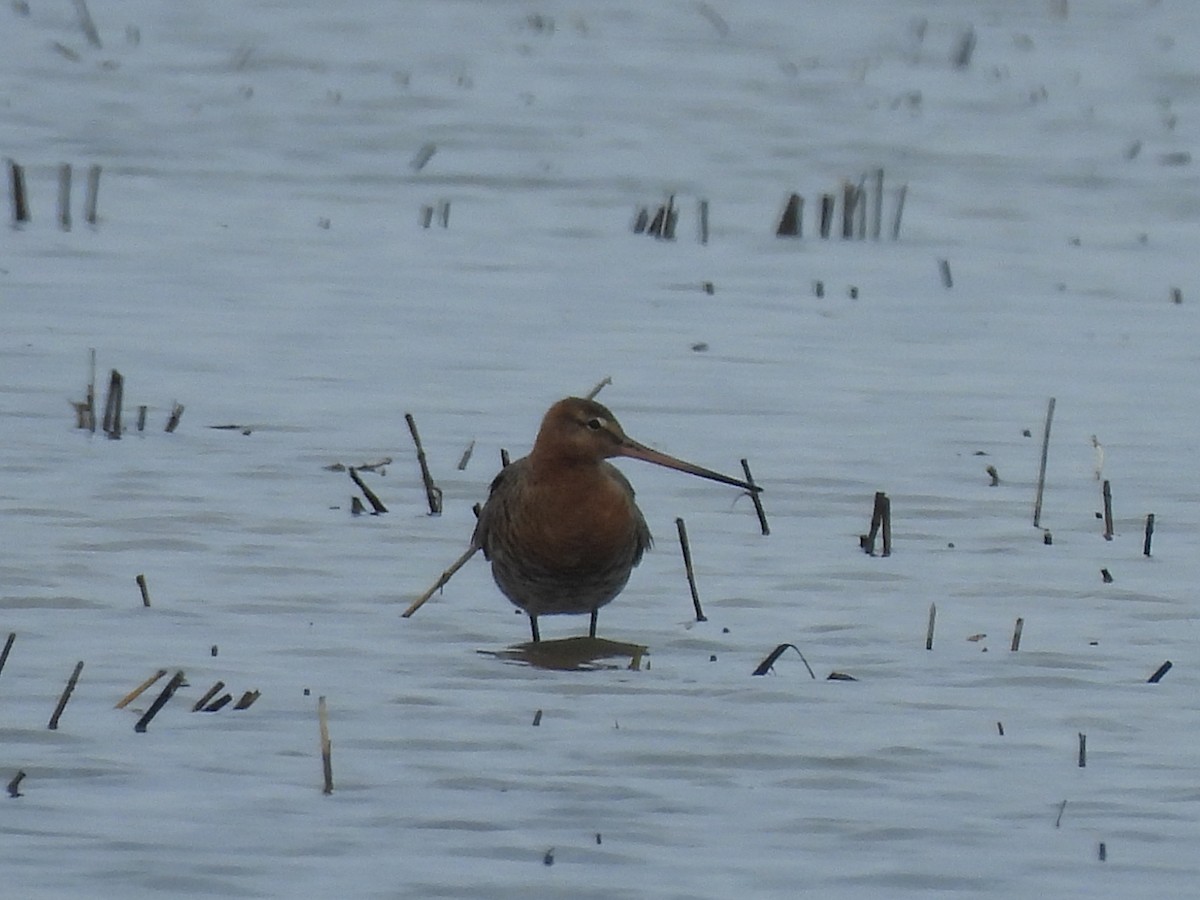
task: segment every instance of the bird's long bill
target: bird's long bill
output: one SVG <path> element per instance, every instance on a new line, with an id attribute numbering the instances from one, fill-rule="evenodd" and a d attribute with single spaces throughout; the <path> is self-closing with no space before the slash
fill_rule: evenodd
<path id="1" fill-rule="evenodd" d="M 749 483 L 679 459 L 652 449 L 626 437 L 620 448 L 619 455 L 648 462 L 679 471 L 755 492 L 761 491 L 761 487 Z"/>

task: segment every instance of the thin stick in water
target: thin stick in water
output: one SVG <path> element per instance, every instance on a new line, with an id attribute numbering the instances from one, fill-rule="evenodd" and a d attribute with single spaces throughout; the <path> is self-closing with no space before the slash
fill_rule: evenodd
<path id="1" fill-rule="evenodd" d="M 925 647 L 927 651 L 932 650 L 936 618 L 936 602 L 930 604 Z"/>
<path id="2" fill-rule="evenodd" d="M 260 690 L 249 690 L 244 692 L 242 696 L 234 706 L 234 710 L 237 711 L 248 709 L 261 695 Z"/>
<path id="3" fill-rule="evenodd" d="M 179 425 L 181 417 L 185 409 L 184 405 L 177 402 L 173 402 L 171 411 L 164 429 L 168 433 L 173 433 Z"/>
<path id="4" fill-rule="evenodd" d="M 1059 806 L 1058 812 L 1055 823 L 1056 828 L 1060 827 L 1064 812 L 1068 801 L 1064 799 Z"/>
<path id="5" fill-rule="evenodd" d="M 407 609 L 402 613 L 402 617 L 406 618 L 410 617 L 450 580 L 453 576 L 480 548 L 472 545 L 447 569 L 439 577 L 435 583 L 425 592 L 413 601 Z"/>
<path id="6" fill-rule="evenodd" d="M 60 230 L 71 231 L 70 197 L 72 174 L 72 168 L 70 164 L 64 163 L 59 166 L 58 173 L 58 218 Z"/>
<path id="7" fill-rule="evenodd" d="M 908 185 L 904 183 L 897 192 L 896 206 L 892 226 L 892 240 L 894 241 L 899 239 L 902 216 L 907 195 Z"/>
<path id="8" fill-rule="evenodd" d="M 1151 555 L 1151 542 L 1155 527 L 1155 514 L 1152 513 L 1147 515 L 1145 527 L 1145 531 L 1143 551 L 1144 555 L 1148 557 Z"/>
<path id="9" fill-rule="evenodd" d="M 1010 649 L 1013 653 L 1019 650 L 1023 630 L 1024 618 L 1019 616 L 1016 620 Z"/>
<path id="10" fill-rule="evenodd" d="M 144 574 L 138 574 L 135 579 L 140 591 L 144 607 L 149 608 L 151 605 L 147 582 Z"/>
<path id="11" fill-rule="evenodd" d="M 695 581 L 692 559 L 684 519 L 676 517 L 676 523 L 688 582 L 694 607 L 697 622 L 708 621 L 703 613 Z"/>
<path id="12" fill-rule="evenodd" d="M 3 649 L 0 653 L 0 673 L 3 670 L 8 658 L 16 637 L 16 633 L 14 632 L 9 634 L 6 641 Z"/>
<path id="13" fill-rule="evenodd" d="M 15 798 L 22 796 L 19 787 L 22 780 L 26 777 L 26 773 L 20 769 L 7 785 L 7 790 L 10 797 Z"/>
<path id="14" fill-rule="evenodd" d="M 30 221 L 31 217 L 27 199 L 23 167 L 14 160 L 9 159 L 10 190 L 12 207 L 13 224 L 20 224 Z"/>
<path id="15" fill-rule="evenodd" d="M 699 240 L 702 245 L 707 245 L 709 238 L 709 201 L 706 199 L 700 199 L 698 206 L 698 218 Z"/>
<path id="16" fill-rule="evenodd" d="M 831 194 L 823 194 L 821 197 L 819 219 L 819 234 L 822 239 L 828 239 L 830 234 L 834 217 L 834 208 L 836 200 L 835 195 Z"/>
<path id="17" fill-rule="evenodd" d="M 1078 734 L 1079 743 L 1078 760 L 1078 767 L 1082 768 L 1087 766 L 1087 750 L 1086 746 L 1087 742 L 1086 734 L 1082 732 Z"/>
<path id="18" fill-rule="evenodd" d="M 98 49 L 103 48 L 98 30 L 86 4 L 86 0 L 74 0 L 74 2 L 80 26 L 84 33 L 89 43 L 94 47 Z"/>
<path id="19" fill-rule="evenodd" d="M 950 266 L 948 259 L 943 258 L 938 260 L 939 270 L 943 286 L 947 289 L 953 288 L 953 279 Z"/>
<path id="20" fill-rule="evenodd" d="M 59 720 L 74 690 L 84 665 L 84 661 L 79 661 L 76 665 L 59 699 L 56 707 L 49 721 L 48 726 L 49 730 L 57 730 Z"/>
<path id="21" fill-rule="evenodd" d="M 882 557 L 889 557 L 891 553 L 892 535 L 890 509 L 890 498 L 884 495 L 882 499 Z"/>
<path id="22" fill-rule="evenodd" d="M 405 418 L 415 445 L 423 482 L 431 515 L 439 515 L 442 511 L 442 491 L 435 484 L 430 473 L 426 457 L 414 419 L 411 413 L 406 413 Z"/>
<path id="23" fill-rule="evenodd" d="M 759 665 L 753 672 L 752 675 L 757 676 L 764 676 L 772 669 L 774 664 L 786 650 L 790 648 L 796 651 L 800 657 L 811 678 L 815 680 L 815 674 L 801 651 L 796 645 L 789 643 L 784 643 L 778 645 Z"/>
<path id="24" fill-rule="evenodd" d="M 1106 541 L 1112 541 L 1114 533 L 1113 524 L 1112 501 L 1110 481 L 1106 479 L 1103 481 L 1102 490 L 1104 517 L 1104 532 L 1103 536 Z"/>
<path id="25" fill-rule="evenodd" d="M 386 507 L 365 483 L 358 474 L 355 468 L 351 467 L 348 471 L 351 479 L 357 485 L 371 505 L 375 515 L 389 512 Z"/>
<path id="26" fill-rule="evenodd" d="M 145 680 L 117 702 L 114 708 L 119 709 L 123 709 L 161 678 L 167 674 L 167 670 L 159 669 L 156 673 Z"/>
<path id="27" fill-rule="evenodd" d="M 754 490 L 755 483 L 748 464 L 748 460 L 744 458 L 740 460 L 742 466 L 746 481 L 751 487 L 750 495 L 752 499 L 759 522 L 762 535 L 766 536 L 770 534 L 770 529 L 765 514 L 760 497 L 760 491 Z"/>
<path id="28" fill-rule="evenodd" d="M 89 167 L 86 185 L 84 212 L 86 223 L 94 226 L 98 220 L 97 208 L 98 202 L 98 194 L 101 169 L 100 164 L 94 164 Z"/>
<path id="29" fill-rule="evenodd" d="M 85 400 L 87 408 L 85 426 L 94 434 L 96 428 L 95 401 L 96 361 L 96 348 L 90 348 L 89 353 L 90 362 L 89 371 L 89 378 Z"/>
<path id="30" fill-rule="evenodd" d="M 323 793 L 327 795 L 332 794 L 333 790 L 332 759 L 332 746 L 329 733 L 326 697 L 322 695 L 318 699 L 318 710 L 319 728 L 324 782 Z"/>
<path id="31" fill-rule="evenodd" d="M 475 445 L 475 440 L 472 439 L 463 453 L 456 468 L 460 471 L 465 470 L 473 453 Z"/>
<path id="32" fill-rule="evenodd" d="M 185 681 L 185 673 L 181 670 L 174 675 L 148 709 L 135 725 L 135 732 L 144 734 L 150 722 L 170 699 L 176 691 Z"/>
<path id="33" fill-rule="evenodd" d="M 1048 452 L 1048 448 L 1056 399 L 1052 396 L 1048 402 L 1047 412 L 1045 421 L 1037 487 L 1033 523 L 1035 527 L 1040 527 Z"/>
<path id="34" fill-rule="evenodd" d="M 1171 661 L 1167 660 L 1148 678 L 1148 683 L 1157 684 L 1173 666 Z"/>
<path id="35" fill-rule="evenodd" d="M 883 168 L 879 168 L 875 170 L 874 189 L 874 199 L 873 218 L 871 228 L 871 238 L 877 241 L 881 239 L 884 186 L 884 177 L 885 173 Z"/>
<path id="36" fill-rule="evenodd" d="M 594 400 L 595 398 L 605 386 L 611 385 L 613 382 L 611 376 L 605 376 L 585 395 L 585 399 Z"/>
<path id="37" fill-rule="evenodd" d="M 105 405 L 105 412 L 102 427 L 110 439 L 119 439 L 121 435 L 121 412 L 123 393 L 123 377 L 118 370 L 112 369 L 110 375 L 110 382 Z"/>
<path id="38" fill-rule="evenodd" d="M 803 198 L 798 193 L 791 193 L 788 198 L 776 229 L 776 236 L 781 238 L 786 237 L 793 237 L 798 238 L 802 237 Z"/>
<path id="39" fill-rule="evenodd" d="M 209 701 L 219 693 L 226 686 L 223 681 L 218 680 L 192 707 L 192 712 L 201 711 Z"/>

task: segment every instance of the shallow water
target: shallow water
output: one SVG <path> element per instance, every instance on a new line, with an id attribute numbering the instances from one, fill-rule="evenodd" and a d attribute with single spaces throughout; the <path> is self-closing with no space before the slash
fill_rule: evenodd
<path id="1" fill-rule="evenodd" d="M 0 780 L 27 773 L 3 820 L 5 883 L 23 896 L 671 897 L 1087 894 L 1095 897 L 1184 896 L 1195 882 L 1200 813 L 1194 741 L 1195 440 L 1194 171 L 1173 161 L 1194 142 L 1196 12 L 1175 3 L 842 3 L 836 10 L 770 5 L 234 4 L 169 7 L 133 0 L 91 9 L 104 46 L 90 47 L 69 6 L 0 11 L 6 154 L 25 165 L 34 221 L 6 233 L 0 267 L 4 327 L 0 333 L 0 632 L 17 635 L 0 677 Z M 490 658 L 528 634 L 477 559 L 411 620 L 399 614 L 464 548 L 502 449 L 525 453 L 545 407 L 611 376 L 601 398 L 640 441 L 731 473 L 746 456 L 764 487 L 770 538 L 737 492 L 635 464 L 625 466 L 659 543 L 600 621 L 602 637 L 651 648 L 640 670 L 548 671 Z M 813 238 L 815 196 L 883 166 L 889 218 L 899 185 L 909 185 L 899 242 Z M 117 441 L 75 430 L 69 401 L 82 399 L 94 347 L 101 402 L 110 367 L 126 375 L 126 422 L 145 403 L 150 427 Z M 324 466 L 393 457 L 367 480 L 391 512 L 352 518 L 349 478 Z M 142 735 L 132 729 L 166 680 L 120 711 L 113 704 L 159 668 L 188 679 Z M 681 214 L 674 243 L 630 234 L 634 211 L 674 194 Z M 858 550 L 877 489 L 892 498 L 894 554 L 881 559 Z M 446 511 L 429 517 L 403 413 L 415 414 Z M 1031 525 L 1041 434 L 1048 397 L 1057 397 L 1042 521 L 1054 543 Z M 672 521 L 685 516 L 707 622 L 695 622 Z M 262 696 L 245 711 L 189 712 L 214 681 Z M 55 227 L 56 166 L 75 165 L 75 227 Z M 316 697 L 329 702 L 335 791 L 323 796 Z M 808 196 L 803 240 L 772 237 L 789 192 Z M 82 171 L 103 167 L 97 228 L 81 222 Z M 1112 483 L 1116 537 L 1103 540 L 1097 465 Z M 86 663 L 57 731 L 45 727 L 74 664 Z M 749 673 L 781 641 L 798 645 L 817 677 L 789 652 L 762 678 Z M 450 203 L 449 227 L 420 227 L 420 207 Z M 585 619 L 548 618 L 546 638 L 580 635 Z M 949 62 L 968 25 L 978 40 L 968 68 Z M 710 242 L 696 241 L 699 200 L 710 201 Z M 1142 556 L 1144 516 L 1157 514 L 1152 557 Z M 187 407 L 176 433 L 160 430 L 174 401 Z M 923 649 L 931 602 L 938 605 L 933 651 Z M 418 172 L 409 163 L 428 141 L 437 151 Z M 1016 618 L 1025 619 L 1020 651 L 1008 650 Z M 1144 682 L 1168 658 L 1176 664 L 1158 685 Z M 145 609 L 133 578 L 142 572 L 153 602 Z"/>

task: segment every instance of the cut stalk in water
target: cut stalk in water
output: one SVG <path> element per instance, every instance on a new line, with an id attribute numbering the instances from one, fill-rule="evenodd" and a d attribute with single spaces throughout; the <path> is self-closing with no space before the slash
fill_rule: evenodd
<path id="1" fill-rule="evenodd" d="M 1047 412 L 1045 421 L 1038 478 L 1033 523 L 1035 527 L 1040 527 L 1048 452 L 1048 448 L 1056 399 L 1052 396 L 1048 402 Z"/>
<path id="2" fill-rule="evenodd" d="M 55 709 L 49 721 L 48 726 L 49 730 L 57 730 L 59 720 L 75 688 L 84 665 L 84 661 L 79 661 L 76 665 L 59 699 Z"/>
<path id="3" fill-rule="evenodd" d="M 429 589 L 413 601 L 407 609 L 402 613 L 402 617 L 406 618 L 410 617 L 450 580 L 453 576 L 480 548 L 473 545 L 448 567 Z"/>
<path id="4" fill-rule="evenodd" d="M 320 696 L 318 700 L 318 712 L 320 743 L 324 783 L 323 793 L 329 795 L 333 793 L 332 748 L 329 732 L 326 696 Z"/>
<path id="5" fill-rule="evenodd" d="M 760 497 L 760 491 L 754 490 L 755 484 L 748 464 L 748 460 L 744 458 L 740 461 L 744 473 L 746 482 L 751 486 L 750 495 L 752 499 L 759 522 L 762 535 L 766 536 L 770 534 L 770 529 L 765 514 Z"/>
<path id="6" fill-rule="evenodd" d="M 159 669 L 156 673 L 145 680 L 117 702 L 114 708 L 119 709 L 123 709 L 161 678 L 168 673 L 166 669 Z"/>
<path id="7" fill-rule="evenodd" d="M 181 670 L 174 675 L 135 726 L 135 733 L 145 733 L 151 721 L 166 704 L 177 690 L 185 682 L 185 673 Z"/>
<path id="8" fill-rule="evenodd" d="M 697 622 L 704 622 L 708 620 L 702 610 L 694 575 L 693 565 L 685 523 L 683 518 L 676 518 L 676 522 L 685 568 L 686 575 L 691 595 Z"/>
<path id="9" fill-rule="evenodd" d="M 431 515 L 440 515 L 442 511 L 442 492 L 433 481 L 428 465 L 424 449 L 413 417 L 411 413 L 406 413 L 405 418 L 415 445 L 423 482 Z"/>

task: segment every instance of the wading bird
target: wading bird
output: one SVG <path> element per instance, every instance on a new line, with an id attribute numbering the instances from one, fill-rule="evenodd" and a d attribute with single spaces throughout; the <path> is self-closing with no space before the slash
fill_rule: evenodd
<path id="1" fill-rule="evenodd" d="M 546 413 L 530 454 L 503 468 L 492 483 L 487 501 L 481 509 L 468 551 L 403 615 L 410 616 L 479 549 L 491 563 L 494 581 L 509 600 L 529 615 L 533 640 L 539 641 L 538 617 L 545 615 L 590 614 L 589 636 L 595 637 L 598 610 L 619 595 L 652 539 L 629 480 L 607 460 L 618 456 L 638 459 L 748 490 L 759 491 L 758 487 L 651 449 L 628 437 L 610 410 L 591 399 L 567 398 L 554 404 Z"/>

